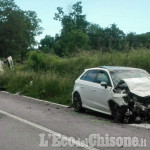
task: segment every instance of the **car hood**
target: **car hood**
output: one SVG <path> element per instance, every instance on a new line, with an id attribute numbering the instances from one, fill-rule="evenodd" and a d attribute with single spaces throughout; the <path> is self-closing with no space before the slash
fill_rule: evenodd
<path id="1" fill-rule="evenodd" d="M 123 79 L 123 80 L 127 85 L 131 93 L 132 93 L 138 96 L 142 97 L 146 97 L 150 96 L 150 77 L 146 77 L 142 78 L 137 78 Z"/>

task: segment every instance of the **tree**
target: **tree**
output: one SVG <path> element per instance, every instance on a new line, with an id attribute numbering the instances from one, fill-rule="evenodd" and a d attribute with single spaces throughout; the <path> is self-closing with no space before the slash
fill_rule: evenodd
<path id="1" fill-rule="evenodd" d="M 124 45 L 125 41 L 124 43 L 125 36 L 124 32 L 118 28 L 116 24 L 112 24 L 110 28 L 109 27 L 105 28 L 104 33 L 104 38 L 105 44 L 104 42 L 105 48 L 107 48 L 109 50 L 120 50 L 124 49 Z"/>
<path id="2" fill-rule="evenodd" d="M 131 49 L 135 48 L 133 49 L 142 48 L 150 48 L 150 33 L 137 34 L 130 32 L 132 33 L 127 34 L 126 39 L 127 43 L 129 48 Z"/>
<path id="3" fill-rule="evenodd" d="M 56 41 L 54 49 L 54 51 L 57 55 L 61 56 L 65 56 L 73 54 L 78 52 L 82 50 L 88 49 L 88 44 L 89 42 L 88 35 L 81 30 L 77 29 L 78 30 L 72 30 L 72 31 L 67 33 L 64 37 L 60 37 L 60 39 Z"/>
<path id="4" fill-rule="evenodd" d="M 42 29 L 39 24 L 41 21 L 42 20 L 38 19 L 37 14 L 33 11 L 25 11 L 21 10 L 15 3 L 14 0 L 1 0 L 0 3 L 0 56 L 3 57 L 7 57 L 8 55 L 12 55 L 19 56 L 23 60 L 24 57 L 26 53 L 27 49 L 29 49 L 32 45 L 36 44 L 35 37 L 41 33 Z"/>
<path id="5" fill-rule="evenodd" d="M 90 26 L 88 28 L 88 34 L 90 38 L 90 40 L 91 48 L 97 50 L 102 50 L 106 51 L 113 50 L 119 50 L 124 48 L 125 40 L 124 42 L 125 36 L 125 35 L 123 31 L 118 28 L 115 24 L 113 24 L 109 27 L 105 28 L 101 28 L 99 25 L 95 24 L 90 24 Z"/>
<path id="6" fill-rule="evenodd" d="M 70 8 L 72 8 L 70 13 L 66 14 L 64 12 L 62 7 L 57 7 L 58 13 L 55 13 L 55 15 L 54 19 L 60 21 L 62 25 L 61 35 L 58 38 L 58 35 L 56 41 L 55 46 L 55 50 L 54 52 L 60 56 L 67 55 L 69 55 L 76 52 L 80 50 L 88 47 L 88 40 L 87 29 L 88 23 L 86 19 L 86 15 L 83 15 L 82 13 L 82 9 L 81 2 L 77 2 Z"/>
<path id="7" fill-rule="evenodd" d="M 86 19 L 86 15 L 83 15 L 82 12 L 82 5 L 81 7 L 82 2 L 80 1 L 76 3 L 72 6 L 71 12 L 69 14 L 65 14 L 62 7 L 58 7 L 57 9 L 58 13 L 55 13 L 55 15 L 54 19 L 60 21 L 62 25 L 62 34 L 66 34 L 66 33 L 76 29 L 79 29 L 83 31 L 84 32 L 86 32 L 88 24 L 89 24 Z"/>
<path id="8" fill-rule="evenodd" d="M 104 45 L 102 44 L 104 43 L 103 39 L 104 33 L 104 29 L 102 28 L 97 24 L 90 24 L 88 27 L 88 28 L 87 32 L 90 40 L 90 45 L 92 49 L 97 50 L 102 50 Z"/>
<path id="9" fill-rule="evenodd" d="M 39 49 L 40 49 L 44 52 L 46 53 L 51 52 L 52 54 L 55 40 L 54 37 L 49 36 L 51 35 L 46 35 L 45 38 L 40 41 L 40 45 Z"/>
<path id="10" fill-rule="evenodd" d="M 136 35 L 135 37 L 136 34 L 132 32 L 128 34 L 127 33 L 126 39 L 129 50 L 130 49 L 135 47 L 136 39 Z"/>

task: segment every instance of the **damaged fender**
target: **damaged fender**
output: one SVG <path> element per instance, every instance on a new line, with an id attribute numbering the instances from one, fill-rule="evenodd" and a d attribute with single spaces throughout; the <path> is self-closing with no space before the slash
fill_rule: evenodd
<path id="1" fill-rule="evenodd" d="M 127 95 L 125 94 L 116 94 L 116 92 L 113 96 L 112 101 L 119 105 L 120 106 L 124 105 L 127 106 L 127 103 L 125 102 L 123 97 Z"/>

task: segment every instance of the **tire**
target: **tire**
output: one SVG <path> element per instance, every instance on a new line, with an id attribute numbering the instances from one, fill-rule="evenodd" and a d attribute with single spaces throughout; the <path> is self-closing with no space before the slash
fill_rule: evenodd
<path id="1" fill-rule="evenodd" d="M 116 104 L 115 103 L 112 109 L 112 115 L 113 117 L 115 122 L 120 123 L 125 123 L 126 122 L 127 124 L 128 121 L 126 117 L 125 118 L 125 114 L 126 110 L 124 109 L 122 109 Z"/>
<path id="2" fill-rule="evenodd" d="M 84 112 L 85 109 L 82 107 L 82 103 L 81 98 L 78 92 L 75 92 L 73 96 L 73 101 L 74 111 L 77 112 Z"/>
<path id="3" fill-rule="evenodd" d="M 135 118 L 136 118 L 133 113 L 133 115 L 126 115 L 126 114 L 128 110 L 128 108 L 126 107 L 120 107 L 116 104 L 114 104 L 114 106 L 112 108 L 112 115 L 114 119 L 115 122 L 120 123 L 130 123 L 135 122 Z"/>

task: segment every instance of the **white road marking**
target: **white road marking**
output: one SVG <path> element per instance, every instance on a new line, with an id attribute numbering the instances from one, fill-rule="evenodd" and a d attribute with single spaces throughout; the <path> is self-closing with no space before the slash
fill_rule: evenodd
<path id="1" fill-rule="evenodd" d="M 23 123 L 29 125 L 33 127 L 49 133 L 55 135 L 60 138 L 61 138 L 66 141 L 69 142 L 70 142 L 69 139 L 70 138 L 66 136 L 54 131 L 40 125 L 36 124 L 32 122 L 19 117 L 9 113 L 2 110 L 0 110 L 0 114 L 1 113 L 10 117 Z M 90 146 L 80 142 L 76 140 L 73 140 L 72 143 L 79 147 L 84 148 L 88 150 L 98 150 L 98 149 L 90 147 Z"/>
<path id="2" fill-rule="evenodd" d="M 70 106 L 60 104 L 54 103 L 47 101 L 34 98 L 26 96 L 20 95 L 19 96 L 23 97 L 37 101 L 49 104 L 51 104 L 63 107 L 68 108 Z M 13 94 L 6 91 L 1 91 L 1 92 L 9 94 L 15 95 L 17 94 Z"/>
<path id="3" fill-rule="evenodd" d="M 130 126 L 142 128 L 150 129 L 150 124 L 146 124 L 142 123 L 140 124 L 130 124 Z"/>

